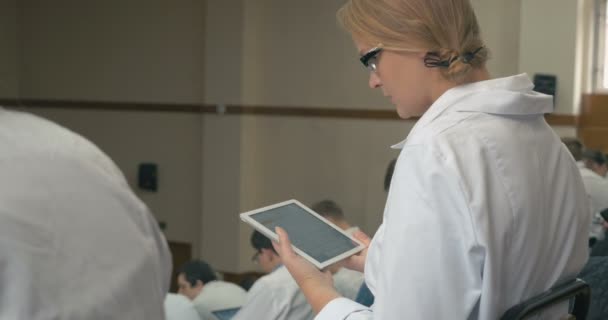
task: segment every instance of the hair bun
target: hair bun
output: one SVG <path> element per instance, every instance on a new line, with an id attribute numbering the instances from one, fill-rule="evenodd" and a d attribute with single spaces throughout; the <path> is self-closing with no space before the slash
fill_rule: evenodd
<path id="1" fill-rule="evenodd" d="M 441 69 L 441 72 L 448 80 L 459 81 L 466 77 L 473 68 L 481 64 L 487 58 L 487 51 L 484 46 L 480 46 L 472 50 L 468 50 L 463 53 L 450 49 L 441 49 L 437 51 L 429 53 L 425 59 L 425 65 L 428 67 L 437 67 Z"/>

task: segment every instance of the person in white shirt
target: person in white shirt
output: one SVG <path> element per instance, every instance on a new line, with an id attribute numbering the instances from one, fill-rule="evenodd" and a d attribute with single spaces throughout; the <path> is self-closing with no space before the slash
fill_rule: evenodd
<path id="1" fill-rule="evenodd" d="M 345 260 L 347 266 L 365 273 L 365 280 L 375 297 L 374 306 L 368 308 L 340 296 L 332 286 L 331 279 L 293 251 L 286 233 L 278 227 L 279 241 L 275 246 L 286 266 L 318 314 L 316 319 L 383 319 L 499 319 L 507 309 L 564 281 L 576 277 L 588 258 L 587 237 L 589 214 L 588 202 L 576 164 L 556 134 L 544 119 L 544 115 L 553 111 L 552 97 L 532 91 L 534 86 L 526 74 L 491 80 L 485 65 L 488 55 L 470 0 L 350 0 L 340 9 L 338 16 L 343 26 L 350 32 L 361 55 L 361 62 L 370 69 L 369 86 L 383 91 L 395 105 L 401 118 L 421 116 L 404 141 L 394 147 L 401 148 L 386 204 L 382 224 L 372 240 L 360 238 L 370 245 L 362 253 Z M 537 319 L 557 319 L 567 313 L 568 302 L 544 310 Z"/>
<path id="2" fill-rule="evenodd" d="M 194 260 L 183 265 L 179 270 L 177 277 L 178 289 L 178 293 L 183 295 L 190 299 L 203 320 L 209 319 L 209 314 L 217 311 L 231 309 L 239 308 L 245 303 L 246 291 L 242 288 L 235 284 L 219 280 L 215 272 L 207 262 L 200 260 Z"/>
<path id="3" fill-rule="evenodd" d="M 256 281 L 248 292 L 246 302 L 232 320 L 249 320 L 253 319 L 276 320 L 304 320 L 313 319 L 313 311 L 297 284 L 288 271 L 282 264 L 281 258 L 277 254 L 270 239 L 257 231 L 253 231 L 251 238 L 252 247 L 256 250 L 253 260 L 260 265 L 261 269 L 267 274 Z"/>
<path id="4" fill-rule="evenodd" d="M 597 241 L 602 241 L 605 237 L 604 219 L 601 217 L 600 212 L 608 208 L 608 182 L 605 178 L 607 170 L 606 159 L 602 152 L 594 150 L 583 150 L 581 161 L 579 167 L 585 188 L 591 200 L 592 219 L 589 236 L 591 246 Z"/>
<path id="5" fill-rule="evenodd" d="M 179 294 L 168 293 L 165 299 L 164 305 L 165 313 L 166 320 L 202 320 L 198 313 L 191 301 L 184 296 Z"/>
<path id="6" fill-rule="evenodd" d="M 601 153 L 590 150 L 586 150 L 581 142 L 575 138 L 566 137 L 561 140 L 567 147 L 577 164 L 590 204 L 590 214 L 591 220 L 589 228 L 589 247 L 591 247 L 598 241 L 605 239 L 605 232 L 604 221 L 600 214 L 601 210 L 608 209 L 608 181 L 603 177 L 606 173 L 605 166 L 605 159 Z"/>
<path id="7" fill-rule="evenodd" d="M 605 178 L 607 174 L 608 170 L 608 162 L 606 157 L 600 150 L 594 150 L 588 149 L 583 152 L 582 158 L 584 163 L 586 167 L 596 173 L 599 177 Z"/>
<path id="8" fill-rule="evenodd" d="M 0 319 L 53 319 L 72 320 L 141 319 L 164 320 L 163 303 L 169 286 L 171 262 L 167 244 L 149 210 L 133 193 L 123 175 L 112 161 L 94 145 L 80 136 L 51 122 L 26 113 L 5 110 L 0 108 L 0 227 Z"/>
<path id="9" fill-rule="evenodd" d="M 363 274 L 360 272 L 341 267 L 333 273 L 334 286 L 339 293 L 346 298 L 353 300 L 356 299 L 364 280 Z M 350 235 L 352 235 L 359 230 L 359 228 L 350 224 L 346 219 L 342 210 L 333 200 L 323 200 L 312 205 L 311 209 L 343 230 Z"/>

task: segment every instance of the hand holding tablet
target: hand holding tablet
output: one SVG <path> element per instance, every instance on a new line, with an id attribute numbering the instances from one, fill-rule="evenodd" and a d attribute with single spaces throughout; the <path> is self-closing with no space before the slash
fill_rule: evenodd
<path id="1" fill-rule="evenodd" d="M 275 231 L 275 227 L 282 227 L 288 234 L 293 248 L 298 254 L 320 269 L 324 268 L 359 252 L 364 249 L 364 245 L 350 236 L 333 224 L 296 200 L 291 200 L 240 214 L 241 219 L 271 239 L 277 241 L 278 237 Z"/>

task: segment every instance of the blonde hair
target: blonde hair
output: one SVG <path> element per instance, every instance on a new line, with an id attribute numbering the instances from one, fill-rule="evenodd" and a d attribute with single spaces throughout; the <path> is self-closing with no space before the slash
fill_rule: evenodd
<path id="1" fill-rule="evenodd" d="M 447 79 L 458 83 L 466 81 L 467 77 L 473 69 L 484 66 L 488 58 L 488 51 L 485 47 L 481 38 L 480 29 L 473 9 L 469 0 L 349 0 L 337 13 L 338 22 L 355 38 L 371 46 L 381 45 L 384 49 L 389 50 L 409 52 L 424 52 L 433 53 L 438 59 L 452 61 L 448 67 L 440 68 L 442 75 Z M 466 56 L 481 48 L 469 61 Z"/>

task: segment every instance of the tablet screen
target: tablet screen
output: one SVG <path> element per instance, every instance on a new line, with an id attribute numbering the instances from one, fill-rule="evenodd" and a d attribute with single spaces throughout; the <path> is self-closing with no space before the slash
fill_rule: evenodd
<path id="1" fill-rule="evenodd" d="M 291 203 L 285 205 L 250 215 L 254 220 L 263 225 L 274 232 L 275 227 L 279 226 L 286 230 L 293 245 L 301 250 L 314 259 L 321 263 L 333 258 L 357 247 L 358 245 L 345 235 L 327 224 L 323 221 L 296 204 Z"/>

